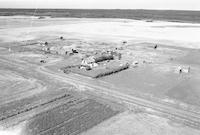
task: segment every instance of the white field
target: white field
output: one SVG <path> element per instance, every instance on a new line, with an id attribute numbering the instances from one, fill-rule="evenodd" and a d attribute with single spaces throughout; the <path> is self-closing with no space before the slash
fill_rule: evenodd
<path id="1" fill-rule="evenodd" d="M 34 17 L 22 17 L 16 16 L 18 17 L 0 17 L 0 40 L 5 41 L 17 41 L 22 40 L 33 39 L 41 35 L 62 35 L 68 37 L 74 37 L 87 39 L 108 40 L 116 41 L 125 40 L 129 40 L 137 42 L 149 42 L 162 43 L 168 45 L 182 46 L 192 48 L 200 48 L 200 37 L 199 39 L 200 31 L 200 24 L 185 23 L 169 22 L 156 21 L 152 22 L 124 19 L 88 19 L 84 18 L 80 19 L 72 18 L 56 18 L 38 19 Z"/>

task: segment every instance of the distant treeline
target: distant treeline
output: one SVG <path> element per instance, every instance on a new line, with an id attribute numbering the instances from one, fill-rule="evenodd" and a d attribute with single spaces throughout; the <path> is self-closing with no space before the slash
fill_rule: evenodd
<path id="1" fill-rule="evenodd" d="M 158 20 L 170 21 L 179 22 L 185 22 L 200 23 L 200 11 L 186 11 L 166 10 L 126 10 L 114 9 L 110 10 L 102 9 L 36 9 L 38 10 L 32 9 L 0 9 L 0 16 L 4 16 L 23 15 L 30 15 L 41 16 L 60 17 L 66 17 L 85 18 L 118 18 L 129 19 L 144 20 L 144 19 L 149 21 Z"/>

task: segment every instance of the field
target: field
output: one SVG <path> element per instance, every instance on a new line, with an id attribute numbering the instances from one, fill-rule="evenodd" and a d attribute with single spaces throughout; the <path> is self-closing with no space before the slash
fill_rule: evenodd
<path id="1" fill-rule="evenodd" d="M 137 134 L 149 135 L 162 134 L 169 134 L 184 135 L 188 134 L 197 135 L 200 133 L 200 94 L 199 90 L 200 72 L 200 65 L 199 61 L 200 55 L 200 40 L 198 36 L 200 33 L 198 18 L 191 23 L 187 17 L 198 16 L 198 12 L 174 11 L 162 11 L 124 10 L 112 10 L 109 12 L 106 10 L 93 10 L 96 12 L 88 12 L 91 10 L 48 10 L 38 10 L 36 17 L 24 16 L 11 16 L 15 11 L 15 15 L 30 15 L 33 10 L 10 10 L 1 9 L 0 15 L 9 15 L 0 17 L 0 135 L 59 135 L 63 134 L 76 135 L 80 134 L 82 135 L 105 134 L 109 135 L 122 134 L 128 135 Z M 89 17 L 87 18 L 57 18 L 59 17 L 68 17 L 63 15 L 63 11 L 69 12 L 69 17 Z M 38 18 L 37 16 L 49 15 L 51 13 L 52 17 Z M 176 18 L 180 14 L 184 14 L 185 18 Z M 105 18 L 96 18 L 102 14 L 105 14 Z M 126 17 L 121 14 L 128 12 Z M 163 16 L 167 14 L 173 14 L 170 16 Z M 170 22 L 168 21 L 182 21 L 180 22 Z M 114 13 L 119 16 L 113 17 Z M 139 18 L 135 15 L 137 11 Z M 150 17 L 150 13 L 155 15 Z M 132 20 L 134 19 L 144 19 L 142 20 Z M 118 17 L 122 19 L 113 19 Z"/>
<path id="2" fill-rule="evenodd" d="M 86 100 L 84 101 L 78 101 L 74 103 L 72 103 L 73 105 L 69 103 L 57 107 L 51 110 L 49 110 L 36 116 L 30 120 L 30 122 L 27 127 L 27 134 L 33 135 L 37 134 L 48 135 L 54 134 L 59 135 L 64 133 L 67 134 L 78 134 L 94 126 L 112 116 L 118 113 L 118 111 L 112 110 L 109 106 L 105 105 L 104 105 L 93 100 Z"/>
<path id="3" fill-rule="evenodd" d="M 111 135 L 120 134 L 133 135 L 131 134 L 138 135 L 154 135 L 161 134 L 166 135 L 170 134 L 177 135 L 186 135 L 190 134 L 195 135 L 199 135 L 198 130 L 194 131 L 187 127 L 182 124 L 175 121 L 169 121 L 166 119 L 161 118 L 156 116 L 144 113 L 125 112 L 115 117 L 114 117 L 107 121 L 99 125 L 92 129 L 82 133 L 81 135 L 94 135 L 92 134 L 100 135 L 104 134 L 105 135 Z"/>
<path id="4" fill-rule="evenodd" d="M 18 98 L 24 94 L 25 93 L 27 94 L 35 92 L 35 93 L 39 92 L 38 88 L 42 88 L 41 84 L 36 82 L 35 80 L 27 80 L 24 78 L 14 73 L 10 73 L 10 71 L 7 71 L 2 69 L 1 72 L 1 89 L 0 87 L 1 91 L 2 89 L 0 97 L 2 105 L 4 102 L 6 97 L 6 102 L 8 102 L 13 99 L 15 98 L 13 97 L 18 97 Z M 13 89 L 15 89 L 14 93 L 13 90 Z"/>

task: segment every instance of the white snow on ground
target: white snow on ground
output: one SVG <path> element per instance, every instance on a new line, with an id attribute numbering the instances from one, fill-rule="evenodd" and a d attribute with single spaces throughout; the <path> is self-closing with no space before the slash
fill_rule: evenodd
<path id="1" fill-rule="evenodd" d="M 0 135 L 21 135 L 22 129 L 23 128 L 14 128 L 5 130 L 0 129 Z"/>
<path id="2" fill-rule="evenodd" d="M 166 22 L 160 21 L 148 22 L 135 20 L 123 19 L 88 19 L 84 18 L 80 19 L 69 18 L 63 19 L 65 18 L 48 18 L 43 20 L 46 26 L 24 27 L 22 22 L 22 27 L 18 28 L 11 28 L 3 29 L 3 26 L 1 26 L 0 33 L 0 40 L 6 41 L 11 39 L 16 40 L 16 39 L 20 40 L 33 39 L 35 34 L 43 32 L 46 33 L 53 33 L 55 34 L 59 32 L 66 33 L 71 33 L 76 35 L 80 37 L 84 37 L 86 38 L 90 37 L 102 39 L 102 38 L 115 40 L 131 40 L 147 42 L 151 42 L 162 43 L 170 45 L 173 44 L 173 45 L 196 48 L 200 48 L 200 37 L 199 39 L 200 31 L 200 24 L 185 23 L 171 22 Z M 42 20 L 35 19 L 33 21 L 38 22 Z M 12 19 L 6 21 L 12 23 Z M 0 16 L 0 22 L 2 19 Z M 17 18 L 13 19 L 16 20 Z M 20 19 L 22 21 L 24 20 Z"/>

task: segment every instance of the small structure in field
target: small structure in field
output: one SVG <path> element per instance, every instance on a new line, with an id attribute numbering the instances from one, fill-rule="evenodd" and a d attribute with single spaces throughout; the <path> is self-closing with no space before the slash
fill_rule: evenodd
<path id="1" fill-rule="evenodd" d="M 183 73 L 190 73 L 191 67 L 190 69 L 190 65 L 189 67 L 183 69 Z"/>
<path id="2" fill-rule="evenodd" d="M 74 49 L 72 49 L 72 53 L 78 53 L 78 51 Z"/>
<path id="3" fill-rule="evenodd" d="M 50 48 L 45 46 L 45 47 L 41 49 L 46 53 L 50 53 Z"/>
<path id="4" fill-rule="evenodd" d="M 190 65 L 188 68 L 188 74 L 191 70 Z"/>
<path id="5" fill-rule="evenodd" d="M 45 19 L 45 17 L 44 16 L 40 16 L 40 17 L 37 18 L 39 19 Z"/>
<path id="6" fill-rule="evenodd" d="M 146 20 L 146 22 L 153 22 L 153 20 Z"/>
<path id="7" fill-rule="evenodd" d="M 123 45 L 127 44 L 127 41 L 123 41 L 123 43 L 122 41 Z"/>
<path id="8" fill-rule="evenodd" d="M 183 67 L 179 66 L 178 69 L 179 74 L 184 73 L 190 73 L 191 68 L 189 67 L 191 66 L 185 67 Z"/>
<path id="9" fill-rule="evenodd" d="M 118 60 L 121 60 L 122 56 L 122 54 L 120 52 L 118 55 Z"/>
<path id="10" fill-rule="evenodd" d="M 60 38 L 62 41 L 64 39 L 62 35 Z"/>
<path id="11" fill-rule="evenodd" d="M 46 61 L 44 60 L 40 60 L 40 63 L 46 63 Z"/>
<path id="12" fill-rule="evenodd" d="M 179 66 L 178 68 L 178 72 L 181 74 L 183 70 L 182 67 Z"/>
<path id="13" fill-rule="evenodd" d="M 157 43 L 154 47 L 154 49 L 157 49 L 158 47 Z"/>
<path id="14" fill-rule="evenodd" d="M 81 65 L 88 65 L 92 63 L 95 63 L 95 57 L 93 56 L 89 56 L 91 57 L 88 57 L 82 60 Z"/>
<path id="15" fill-rule="evenodd" d="M 88 71 L 93 69 L 89 66 L 80 66 L 80 70 L 81 69 L 87 70 Z"/>
<path id="16" fill-rule="evenodd" d="M 133 67 L 137 67 L 139 63 L 138 61 L 134 61 L 132 64 Z"/>
<path id="17" fill-rule="evenodd" d="M 48 44 L 48 42 L 43 43 L 45 44 L 46 47 Z"/>

